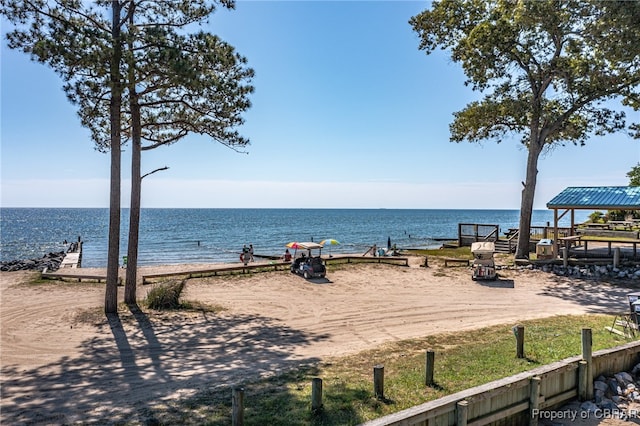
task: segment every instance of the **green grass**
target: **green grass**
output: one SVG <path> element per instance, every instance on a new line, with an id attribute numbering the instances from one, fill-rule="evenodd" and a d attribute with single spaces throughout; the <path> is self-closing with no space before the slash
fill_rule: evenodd
<path id="1" fill-rule="evenodd" d="M 456 333 L 450 333 L 397 342 L 350 356 L 326 360 L 320 365 L 302 368 L 272 378 L 245 384 L 245 425 L 277 424 L 282 425 L 345 425 L 356 424 L 426 402 L 450 394 L 572 356 L 579 355 L 581 351 L 581 328 L 592 328 L 594 351 L 623 344 L 628 340 L 603 329 L 612 323 L 613 317 L 602 315 L 560 316 L 546 319 L 521 322 L 525 327 L 525 359 L 515 357 L 516 343 L 510 324 Z M 149 416 L 163 423 L 227 425 L 231 422 L 231 390 L 225 387 L 216 391 L 205 391 L 188 400 L 178 401 L 168 407 L 158 407 L 149 410 Z M 315 416 L 310 412 L 311 380 L 315 377 L 323 378 L 323 397 L 324 409 Z M 377 363 L 385 366 L 385 401 L 376 400 L 373 395 L 373 367 Z M 424 386 L 425 355 L 427 350 L 435 350 L 435 387 Z"/>

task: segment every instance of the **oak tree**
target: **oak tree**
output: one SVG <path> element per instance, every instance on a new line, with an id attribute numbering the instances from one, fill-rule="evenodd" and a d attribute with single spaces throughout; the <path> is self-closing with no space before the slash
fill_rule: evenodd
<path id="1" fill-rule="evenodd" d="M 516 257 L 527 257 L 529 253 L 531 220 L 538 172 L 538 162 L 542 153 L 554 146 L 569 143 L 584 145 L 590 137 L 624 130 L 637 131 L 637 123 L 628 123 L 624 104 L 638 110 L 640 93 L 640 1 L 562 1 L 474 0 L 470 1 L 442 0 L 432 2 L 431 8 L 411 18 L 410 24 L 420 37 L 419 48 L 429 54 L 437 48 L 449 51 L 453 61 L 461 64 L 467 78 L 466 83 L 483 94 L 482 99 L 468 104 L 463 110 L 456 112 L 450 126 L 451 140 L 455 142 L 493 140 L 498 142 L 516 136 L 528 151 L 525 180 L 521 199 L 519 233 Z"/>

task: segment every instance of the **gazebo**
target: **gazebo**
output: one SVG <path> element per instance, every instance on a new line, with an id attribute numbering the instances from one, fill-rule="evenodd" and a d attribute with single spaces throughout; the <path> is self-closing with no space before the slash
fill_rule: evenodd
<path id="1" fill-rule="evenodd" d="M 605 186 L 603 187 L 568 187 L 547 203 L 547 208 L 554 210 L 553 240 L 553 253 L 556 257 L 558 253 L 558 221 L 570 212 L 571 226 L 571 233 L 575 228 L 575 210 L 640 210 L 640 187 L 634 186 Z"/>

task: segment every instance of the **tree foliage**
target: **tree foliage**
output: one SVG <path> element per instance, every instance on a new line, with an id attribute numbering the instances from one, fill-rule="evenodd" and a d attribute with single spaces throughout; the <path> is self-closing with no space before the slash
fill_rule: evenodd
<path id="1" fill-rule="evenodd" d="M 241 114 L 251 106 L 248 96 L 254 88 L 249 84 L 253 76 L 253 70 L 247 67 L 247 60 L 235 52 L 234 48 L 213 34 L 201 31 L 190 34 L 186 28 L 205 21 L 213 9 L 202 4 L 188 3 L 178 13 L 173 10 L 148 13 L 146 2 L 134 2 L 130 6 L 126 45 L 127 97 L 129 104 L 127 134 L 132 142 L 132 183 L 127 270 L 126 278 L 125 301 L 131 304 L 136 302 L 137 260 L 142 175 L 141 170 L 141 152 L 174 143 L 191 133 L 204 134 L 216 141 L 234 149 L 247 145 L 249 141 L 240 135 L 236 129 L 244 122 Z M 233 2 L 226 2 L 226 6 L 233 7 Z"/>
<path id="2" fill-rule="evenodd" d="M 109 253 L 105 310 L 114 313 L 116 306 L 119 248 L 120 186 L 120 145 L 130 141 L 132 145 L 132 191 L 126 296 L 129 302 L 135 303 L 138 231 L 140 207 L 141 151 L 175 143 L 190 133 L 204 134 L 234 150 L 249 143 L 235 129 L 244 122 L 240 114 L 251 106 L 247 96 L 254 90 L 250 83 L 254 71 L 247 67 L 247 60 L 235 52 L 234 48 L 214 35 L 194 28 L 206 22 L 218 5 L 234 8 L 233 0 L 99 0 L 92 2 L 77 0 L 1 0 L 1 11 L 15 27 L 7 36 L 9 47 L 21 50 L 37 61 L 49 66 L 63 78 L 65 91 L 70 101 L 77 106 L 81 123 L 88 128 L 98 150 L 112 153 Z"/>
<path id="3" fill-rule="evenodd" d="M 49 66 L 64 80 L 64 89 L 70 101 L 77 105 L 82 124 L 89 129 L 95 141 L 100 131 L 104 136 L 99 145 L 109 148 L 111 155 L 110 178 L 110 202 L 107 270 L 107 279 L 105 295 L 105 313 L 117 313 L 117 291 L 119 256 L 120 212 L 121 113 L 123 82 L 120 64 L 122 59 L 122 4 L 119 0 L 87 2 L 80 0 L 1 0 L 0 11 L 15 27 L 7 34 L 8 46 L 30 55 L 31 59 Z"/>
<path id="4" fill-rule="evenodd" d="M 528 256 L 531 215 L 537 179 L 537 162 L 544 149 L 559 144 L 570 143 L 584 145 L 590 137 L 624 130 L 637 135 L 638 123 L 628 123 L 623 104 L 638 109 L 640 89 L 640 1 L 540 1 L 474 0 L 463 2 L 455 0 L 433 1 L 431 8 L 411 18 L 410 23 L 420 37 L 419 48 L 429 53 L 438 48 L 450 51 L 452 60 L 460 63 L 467 77 L 465 84 L 484 94 L 481 100 L 472 102 L 456 113 L 450 127 L 452 142 L 477 142 L 488 139 L 499 142 L 515 137 L 529 150 L 525 184 L 522 195 L 517 257 Z"/>
<path id="5" fill-rule="evenodd" d="M 630 179 L 629 183 L 629 186 L 640 186 L 640 163 L 636 164 L 638 165 L 632 167 L 632 169 L 625 175 Z"/>

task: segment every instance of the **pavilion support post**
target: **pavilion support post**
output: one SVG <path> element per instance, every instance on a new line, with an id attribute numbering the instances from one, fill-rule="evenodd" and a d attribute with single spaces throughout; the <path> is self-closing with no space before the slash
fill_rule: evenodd
<path id="1" fill-rule="evenodd" d="M 554 260 L 555 259 L 559 256 L 558 250 L 559 246 L 558 235 L 558 209 L 553 209 L 554 213 L 553 237 L 553 243 L 552 247 L 553 253 L 552 252 Z"/>

